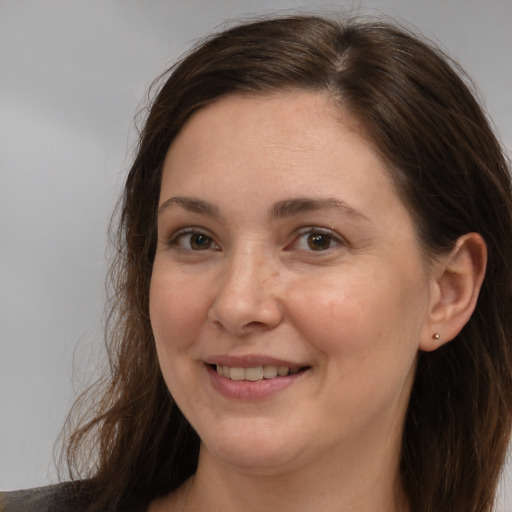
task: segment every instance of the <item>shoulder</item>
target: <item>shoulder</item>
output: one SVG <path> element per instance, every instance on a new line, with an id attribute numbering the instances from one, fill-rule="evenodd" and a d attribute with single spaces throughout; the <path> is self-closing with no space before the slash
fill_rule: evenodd
<path id="1" fill-rule="evenodd" d="M 0 492 L 0 512 L 71 512 L 76 510 L 76 502 L 74 488 L 76 487 L 70 483 L 59 484 L 24 490 L 5 492 Z"/>
<path id="2" fill-rule="evenodd" d="M 42 487 L 16 491 L 6 492 L 0 492 L 0 512 L 86 512 L 91 494 L 86 482 L 81 482 L 67 482 L 59 484 Z M 143 512 L 147 510 L 147 499 L 133 496 L 128 496 L 123 501 L 115 510 L 119 512 Z"/>

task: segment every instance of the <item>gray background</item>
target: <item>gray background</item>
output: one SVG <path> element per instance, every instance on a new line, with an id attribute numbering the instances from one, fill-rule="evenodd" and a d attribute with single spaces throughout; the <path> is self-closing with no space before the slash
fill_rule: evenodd
<path id="1" fill-rule="evenodd" d="M 488 111 L 509 151 L 512 147 L 512 0 L 439 0 L 323 1 L 148 0 L 0 0 L 0 489 L 10 489 L 41 485 L 56 479 L 52 453 L 55 442 L 76 391 L 92 380 L 97 361 L 102 359 L 102 318 L 107 249 L 107 225 L 137 138 L 133 118 L 143 104 L 151 80 L 200 37 L 207 34 L 228 19 L 282 9 L 314 9 L 317 13 L 353 9 L 355 13 L 386 14 L 414 25 L 449 51 L 475 80 L 485 98 Z M 499 511 L 512 512 L 512 469 L 510 464 L 503 480 Z"/>

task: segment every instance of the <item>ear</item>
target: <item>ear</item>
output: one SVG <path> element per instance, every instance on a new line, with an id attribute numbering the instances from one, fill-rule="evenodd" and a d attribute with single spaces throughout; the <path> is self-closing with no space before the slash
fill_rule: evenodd
<path id="1" fill-rule="evenodd" d="M 429 310 L 429 318 L 421 338 L 419 349 L 426 351 L 431 351 L 456 337 L 467 322 L 474 311 L 485 273 L 487 261 L 487 248 L 482 236 L 477 233 L 468 233 L 458 239 L 452 251 L 438 260 L 434 265 L 432 277 L 432 285 Z"/>

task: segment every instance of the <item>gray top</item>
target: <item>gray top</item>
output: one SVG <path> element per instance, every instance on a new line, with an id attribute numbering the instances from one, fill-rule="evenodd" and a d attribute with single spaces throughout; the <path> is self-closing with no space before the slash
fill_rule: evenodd
<path id="1" fill-rule="evenodd" d="M 63 512 L 73 510 L 71 500 L 65 490 L 64 484 L 55 485 L 25 490 L 0 493 L 0 512 Z"/>
<path id="2" fill-rule="evenodd" d="M 85 512 L 87 507 L 83 500 L 79 501 L 76 492 L 76 486 L 71 483 L 70 482 L 31 489 L 7 492 L 0 492 L 0 512 L 76 512 L 81 510 Z M 131 500 L 118 508 L 116 512 L 145 512 L 147 506 L 142 504 L 143 500 Z"/>

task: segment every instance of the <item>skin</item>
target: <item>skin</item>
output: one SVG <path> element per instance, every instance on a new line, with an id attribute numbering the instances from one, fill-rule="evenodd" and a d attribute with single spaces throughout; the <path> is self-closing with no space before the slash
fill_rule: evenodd
<path id="1" fill-rule="evenodd" d="M 175 493 L 153 502 L 151 510 L 298 511 L 407 511 L 398 476 L 400 441 L 419 348 L 431 343 L 431 350 L 442 343 L 431 339 L 437 323 L 446 318 L 440 305 L 443 291 L 438 280 L 443 271 L 422 253 L 410 213 L 399 198 L 381 159 L 350 119 L 323 93 L 288 92 L 262 97 L 228 96 L 199 111 L 189 120 L 171 146 L 164 163 L 158 222 L 158 243 L 150 289 L 150 313 L 161 370 L 171 394 L 202 440 L 197 474 Z M 207 362 L 226 356 L 280 359 L 307 370 L 297 375 L 291 384 L 268 397 L 243 399 L 223 396 L 213 385 Z M 297 200 L 293 211 L 282 206 L 284 201 Z"/>

